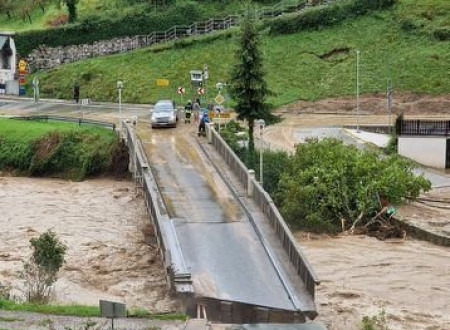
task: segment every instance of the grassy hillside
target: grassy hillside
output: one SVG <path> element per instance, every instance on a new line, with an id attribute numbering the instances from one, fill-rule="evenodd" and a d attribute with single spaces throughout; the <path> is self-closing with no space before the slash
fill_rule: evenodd
<path id="1" fill-rule="evenodd" d="M 261 41 L 269 85 L 275 95 L 269 99 L 275 105 L 287 104 L 299 99 L 312 100 L 354 93 L 356 82 L 356 50 L 361 49 L 361 77 L 363 93 L 385 91 L 386 78 L 391 78 L 397 90 L 436 94 L 449 93 L 450 81 L 448 77 L 450 58 L 450 42 L 434 39 L 429 31 L 449 25 L 450 0 L 425 0 L 418 6 L 414 0 L 400 0 L 393 10 L 378 12 L 355 20 L 348 20 L 333 27 L 287 35 L 272 36 L 266 33 Z M 146 49 L 125 54 L 84 61 L 68 65 L 40 74 L 42 92 L 45 97 L 71 98 L 71 85 L 78 80 L 81 84 L 83 97 L 90 97 L 97 100 L 116 101 L 116 79 L 123 79 L 125 86 L 123 93 L 125 102 L 153 102 L 162 97 L 176 96 L 174 92 L 178 86 L 189 86 L 189 70 L 202 67 L 207 63 L 210 69 L 209 87 L 227 80 L 236 50 L 235 34 L 227 32 L 216 36 L 193 41 L 183 41 L 167 46 Z M 171 82 L 171 87 L 157 87 L 155 81 L 159 78 L 168 78 Z M 405 21 L 414 24 L 414 29 L 405 28 Z M 213 97 L 217 91 L 210 89 L 209 98 Z"/>
<path id="2" fill-rule="evenodd" d="M 138 14 L 145 11 L 157 10 L 162 12 L 165 8 L 156 8 L 148 5 L 148 1 L 106 0 L 80 0 L 78 7 L 78 21 L 95 18 L 106 19 L 129 15 Z M 0 11 L 0 30 L 8 30 L 23 31 L 49 28 L 49 22 L 62 14 L 68 14 L 64 5 L 59 6 L 55 4 L 46 5 L 44 13 L 38 5 L 31 13 L 31 23 L 28 18 L 24 19 L 21 15 L 21 9 L 23 5 L 18 1 L 12 11 L 12 17 L 9 19 L 5 11 Z M 176 0 L 173 5 L 185 5 L 189 3 L 195 4 L 202 13 L 201 17 L 214 17 L 237 12 L 242 9 L 242 1 L 237 0 L 225 1 L 180 0 Z M 290 4 L 291 0 L 267 0 L 263 1 L 253 0 L 254 5 L 274 4 L 283 1 Z"/>

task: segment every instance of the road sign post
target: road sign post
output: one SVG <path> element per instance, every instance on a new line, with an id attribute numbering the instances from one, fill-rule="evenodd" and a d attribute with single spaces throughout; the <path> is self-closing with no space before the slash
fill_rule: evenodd
<path id="1" fill-rule="evenodd" d="M 223 95 L 222 97 L 221 93 L 219 88 L 219 92 L 218 94 L 215 98 L 214 100 L 220 107 L 223 104 L 224 100 Z M 218 109 L 218 126 L 219 124 L 218 130 L 220 134 L 221 124 L 221 111 L 222 110 Z"/>
<path id="2" fill-rule="evenodd" d="M 185 88 L 183 87 L 179 87 L 177 90 L 177 92 L 180 96 L 181 103 L 183 104 L 183 96 L 186 92 Z"/>
<path id="3" fill-rule="evenodd" d="M 127 317 L 126 306 L 125 304 L 116 302 L 101 300 L 99 302 L 100 308 L 100 312 L 102 317 L 110 318 L 112 323 L 112 330 L 114 329 L 114 319 L 117 318 L 123 317 Z"/>
<path id="4" fill-rule="evenodd" d="M 38 77 L 34 77 L 32 82 L 34 93 L 34 102 L 37 103 L 39 102 L 39 79 Z"/>

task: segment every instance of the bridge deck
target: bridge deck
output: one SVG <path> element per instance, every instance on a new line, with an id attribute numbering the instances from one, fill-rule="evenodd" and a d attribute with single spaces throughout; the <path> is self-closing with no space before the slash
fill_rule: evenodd
<path id="1" fill-rule="evenodd" d="M 302 311 L 315 311 L 315 306 L 312 298 L 289 267 L 288 256 L 275 244 L 268 244 L 275 258 L 270 258 L 261 238 L 256 232 L 254 225 L 249 220 L 248 214 L 218 174 L 217 170 L 211 165 L 211 160 L 202 153 L 193 136 L 189 134 L 189 127 L 185 126 L 180 130 L 155 130 L 150 133 L 142 128 L 139 133 L 161 192 L 165 201 L 170 218 L 174 225 L 185 261 L 192 277 L 195 294 L 202 297 L 229 301 L 233 301 L 276 309 L 294 311 L 298 309 L 292 300 L 298 301 Z M 264 215 L 253 207 L 251 214 L 260 223 L 264 222 Z M 264 243 L 268 243 L 272 238 L 276 241 L 275 235 L 270 236 L 269 226 L 263 229 L 265 238 Z M 287 281 L 292 291 L 287 290 L 282 278 Z M 235 178 L 233 186 L 237 187 Z"/>

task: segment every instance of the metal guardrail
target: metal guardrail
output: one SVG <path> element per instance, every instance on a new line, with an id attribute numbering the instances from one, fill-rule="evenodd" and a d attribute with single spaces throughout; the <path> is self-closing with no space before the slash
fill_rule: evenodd
<path id="1" fill-rule="evenodd" d="M 251 183 L 254 187 L 253 199 L 258 205 L 267 217 L 282 243 L 283 247 L 289 258 L 306 287 L 309 294 L 314 298 L 315 292 L 315 285 L 320 284 L 320 281 L 307 260 L 305 255 L 301 252 L 289 228 L 269 195 L 256 180 L 252 179 Z M 249 179 L 248 169 L 229 146 L 221 136 L 217 133 L 213 127 L 208 125 L 211 132 L 211 138 L 212 144 L 215 148 L 238 177 L 240 182 L 244 185 L 247 191 Z"/>
<path id="2" fill-rule="evenodd" d="M 215 31 L 225 30 L 238 25 L 243 14 L 241 12 L 235 15 L 230 15 L 224 18 L 214 18 L 200 22 L 196 22 L 190 25 L 176 25 L 165 31 L 155 31 L 147 35 L 138 35 L 122 38 L 111 45 L 107 51 L 104 47 L 99 47 L 97 43 L 77 45 L 83 48 L 83 56 L 80 58 L 69 57 L 71 52 L 66 52 L 67 57 L 62 61 L 54 59 L 38 58 L 29 57 L 29 62 L 33 64 L 36 69 L 48 69 L 57 66 L 61 64 L 70 63 L 83 59 L 125 52 L 164 43 L 183 38 L 208 34 Z M 274 18 L 284 14 L 297 12 L 302 10 L 311 5 L 307 0 L 300 0 L 295 4 L 288 4 L 282 3 L 269 7 L 264 7 L 255 11 L 255 20 L 265 19 Z M 328 0 L 320 0 L 313 5 L 327 4 L 332 1 Z M 44 46 L 39 48 L 42 55 L 48 53 Z M 69 45 L 65 49 L 73 47 Z"/>
<path id="3" fill-rule="evenodd" d="M 81 125 L 85 124 L 99 126 L 112 129 L 114 132 L 116 129 L 116 124 L 111 123 L 107 122 L 93 120 L 80 118 L 70 117 L 57 116 L 49 115 L 33 115 L 31 116 L 21 116 L 9 117 L 12 119 L 32 121 L 46 121 L 44 122 L 53 121 L 59 121 L 77 123 L 81 126 Z"/>
<path id="4" fill-rule="evenodd" d="M 397 135 L 420 135 L 422 136 L 427 135 L 431 135 L 446 136 L 450 135 L 450 120 L 402 120 L 400 124 L 397 129 Z"/>
<path id="5" fill-rule="evenodd" d="M 133 128 L 123 120 L 122 124 L 123 130 L 123 138 L 126 143 L 129 150 L 130 158 L 130 169 L 136 182 L 140 183 L 144 194 L 147 209 L 156 233 L 157 242 L 170 279 L 171 285 L 175 292 L 180 293 L 192 293 L 193 289 L 191 275 L 187 268 L 173 227 L 173 223 L 169 217 L 154 176 L 148 163 L 148 161 L 140 140 L 135 134 Z"/>

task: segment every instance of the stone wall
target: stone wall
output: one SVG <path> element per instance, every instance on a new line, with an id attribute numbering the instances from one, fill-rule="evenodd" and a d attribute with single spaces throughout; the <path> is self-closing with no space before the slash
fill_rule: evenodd
<path id="1" fill-rule="evenodd" d="M 50 69 L 62 64 L 74 62 L 79 60 L 118 53 L 145 47 L 148 43 L 147 36 L 136 36 L 132 37 L 116 38 L 111 40 L 99 41 L 92 44 L 73 45 L 62 47 L 48 47 L 43 45 L 33 51 L 28 57 L 28 61 L 33 68 L 38 69 Z"/>

